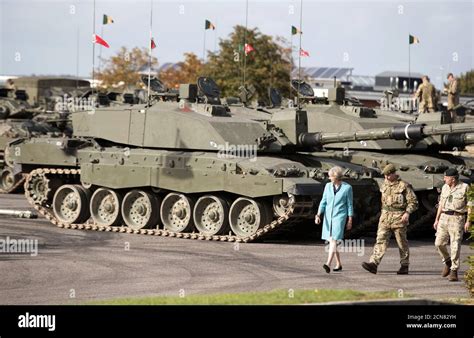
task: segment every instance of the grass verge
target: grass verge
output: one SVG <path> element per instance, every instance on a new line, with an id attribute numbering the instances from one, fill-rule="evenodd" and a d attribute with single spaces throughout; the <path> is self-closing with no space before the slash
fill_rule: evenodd
<path id="1" fill-rule="evenodd" d="M 154 296 L 139 298 L 126 298 L 97 301 L 86 303 L 93 305 L 284 305 L 333 302 L 340 301 L 357 301 L 397 298 L 397 292 L 367 292 L 351 290 L 335 290 L 327 289 L 305 290 L 289 290 L 277 290 L 266 292 L 259 292 L 228 294 L 198 295 L 191 295 L 183 297 L 173 296 Z"/>

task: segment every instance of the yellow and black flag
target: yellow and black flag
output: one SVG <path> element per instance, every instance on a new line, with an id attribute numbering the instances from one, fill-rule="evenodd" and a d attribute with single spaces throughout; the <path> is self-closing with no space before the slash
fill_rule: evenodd
<path id="1" fill-rule="evenodd" d="M 412 44 L 416 44 L 420 43 L 420 41 L 417 37 L 410 35 L 409 36 L 409 42 L 410 46 Z"/>
<path id="2" fill-rule="evenodd" d="M 302 34 L 302 33 L 297 27 L 293 26 L 291 28 L 291 34 L 294 35 L 298 34 Z"/>
<path id="3" fill-rule="evenodd" d="M 114 20 L 109 16 L 104 14 L 103 17 L 103 25 L 114 23 Z"/>
<path id="4" fill-rule="evenodd" d="M 205 30 L 210 29 L 214 30 L 216 29 L 215 25 L 210 22 L 209 20 L 205 20 Z"/>

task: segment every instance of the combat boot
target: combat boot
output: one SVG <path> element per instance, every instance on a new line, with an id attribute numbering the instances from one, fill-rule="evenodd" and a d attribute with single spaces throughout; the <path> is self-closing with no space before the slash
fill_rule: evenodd
<path id="1" fill-rule="evenodd" d="M 378 268 L 376 264 L 371 262 L 370 263 L 364 262 L 363 261 L 362 266 L 363 268 L 371 273 L 376 274 L 377 272 L 377 268 Z"/>
<path id="2" fill-rule="evenodd" d="M 397 272 L 398 275 L 407 275 L 409 271 L 409 266 L 407 265 L 401 265 L 400 269 Z"/>
<path id="3" fill-rule="evenodd" d="M 447 277 L 450 273 L 451 263 L 452 265 L 451 260 L 449 260 L 445 262 L 445 265 L 442 271 L 442 277 Z"/>
<path id="4" fill-rule="evenodd" d="M 458 277 L 457 270 L 451 270 L 448 278 L 449 281 L 458 281 Z"/>

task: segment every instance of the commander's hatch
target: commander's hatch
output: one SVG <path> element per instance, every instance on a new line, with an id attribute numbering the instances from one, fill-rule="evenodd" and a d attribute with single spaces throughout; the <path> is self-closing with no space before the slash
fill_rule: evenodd
<path id="1" fill-rule="evenodd" d="M 314 102 L 315 98 L 313 89 L 309 84 L 302 80 L 293 79 L 292 81 L 291 79 L 291 86 L 294 91 L 299 94 L 299 99 L 303 102 Z"/>
<path id="2" fill-rule="evenodd" d="M 157 98 L 163 101 L 176 101 L 178 97 L 178 93 L 167 88 L 165 84 L 155 76 L 150 76 L 150 78 L 146 75 L 142 75 L 141 79 L 147 88 L 149 83 L 152 98 Z"/>
<path id="3" fill-rule="evenodd" d="M 220 97 L 221 91 L 216 82 L 211 77 L 199 77 L 196 85 L 189 84 L 180 86 L 180 99 L 186 103 L 195 103 L 193 106 L 195 112 L 208 116 L 231 116 L 230 113 L 229 108 L 222 105 Z"/>

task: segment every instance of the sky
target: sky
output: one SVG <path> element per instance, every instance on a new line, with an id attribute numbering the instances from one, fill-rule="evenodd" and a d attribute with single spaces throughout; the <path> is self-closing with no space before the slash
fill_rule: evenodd
<path id="1" fill-rule="evenodd" d="M 412 34 L 420 39 L 420 43 L 410 47 L 410 71 L 427 74 L 438 84 L 445 79 L 447 72 L 459 73 L 474 69 L 474 1 L 450 0 L 424 1 L 338 1 L 302 0 L 302 48 L 310 53 L 310 57 L 302 58 L 302 67 L 351 67 L 357 75 L 375 75 L 385 70 L 408 71 L 408 35 Z M 116 53 L 121 46 L 131 48 L 148 46 L 150 23 L 150 9 L 153 4 L 153 35 L 158 47 L 153 52 L 160 63 L 182 61 L 184 52 L 193 52 L 202 58 L 205 36 L 206 50 L 216 50 L 219 39 L 228 37 L 235 25 L 246 25 L 246 0 L 193 0 L 183 1 L 145 0 L 141 1 L 123 0 L 95 0 L 96 33 L 100 35 L 109 43 L 110 49 L 96 48 L 96 56 L 108 57 Z M 94 4 L 93 0 L 0 0 L 0 75 L 76 75 L 90 77 L 92 65 L 92 43 Z M 301 0 L 248 0 L 248 28 L 256 27 L 264 34 L 291 39 L 290 29 L 292 25 L 300 27 Z M 216 27 L 215 31 L 204 31 L 204 22 L 208 18 Z M 102 14 L 108 14 L 115 22 L 107 26 L 102 25 Z M 294 42 L 296 52 L 298 40 L 295 35 Z"/>

